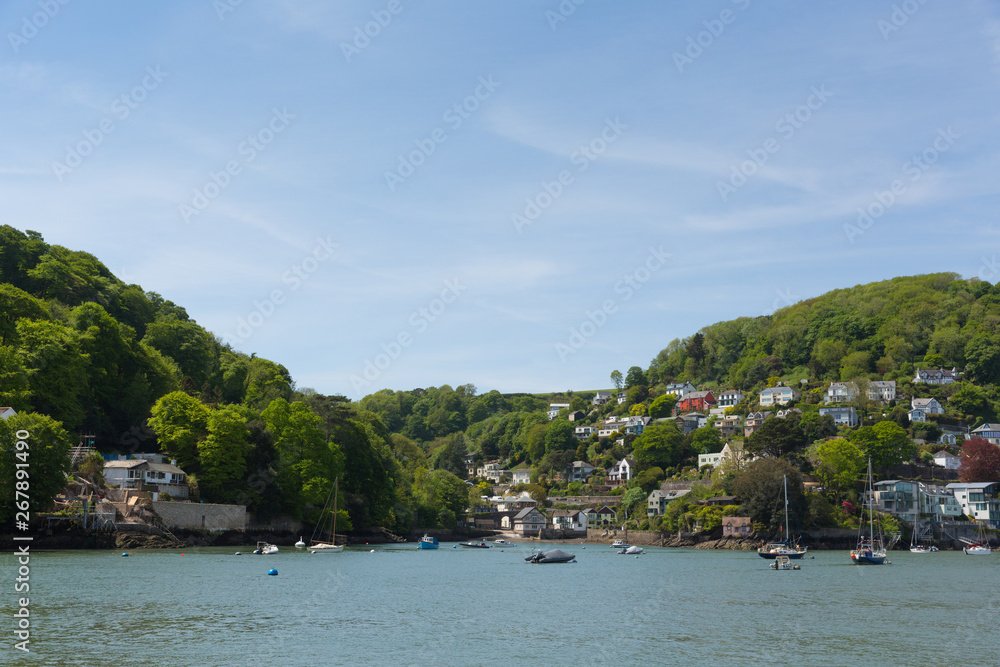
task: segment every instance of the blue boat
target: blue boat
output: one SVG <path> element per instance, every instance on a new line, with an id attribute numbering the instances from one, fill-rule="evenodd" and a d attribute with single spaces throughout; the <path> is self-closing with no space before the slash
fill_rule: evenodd
<path id="1" fill-rule="evenodd" d="M 423 549 L 439 549 L 439 543 L 437 539 L 426 534 L 418 541 L 418 548 Z"/>

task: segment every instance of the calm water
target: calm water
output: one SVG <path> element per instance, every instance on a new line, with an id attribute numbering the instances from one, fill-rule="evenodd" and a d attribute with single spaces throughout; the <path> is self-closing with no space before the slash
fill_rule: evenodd
<path id="1" fill-rule="evenodd" d="M 349 549 L 337 555 L 309 555 L 285 546 L 274 556 L 234 555 L 234 549 L 209 548 L 180 551 L 134 551 L 129 559 L 116 552 L 40 552 L 32 555 L 32 654 L 12 650 L 13 585 L 2 584 L 3 642 L 0 663 L 52 665 L 528 665 L 792 664 L 797 665 L 912 664 L 1000 665 L 1000 554 L 975 558 L 952 552 L 923 555 L 893 552 L 893 566 L 861 567 L 850 564 L 847 552 L 819 552 L 801 562 L 801 571 L 775 572 L 754 553 L 651 549 L 638 558 L 618 554 L 605 545 L 557 545 L 578 555 L 576 564 L 531 565 L 523 561 L 527 548 L 472 550 L 445 544 L 438 551 L 420 551 L 412 544 Z M 10 581 L 15 577 L 12 557 L 4 554 L 0 561 Z M 280 571 L 277 578 L 265 575 L 272 566 Z"/>

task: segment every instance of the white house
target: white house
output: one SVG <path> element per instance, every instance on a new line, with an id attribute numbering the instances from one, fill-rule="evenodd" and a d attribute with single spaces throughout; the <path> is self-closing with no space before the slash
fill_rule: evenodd
<path id="1" fill-rule="evenodd" d="M 9 407 L 0 407 L 0 419 L 6 419 L 17 414 L 13 408 Z"/>
<path id="2" fill-rule="evenodd" d="M 574 432 L 574 436 L 579 439 L 583 440 L 588 438 L 592 435 L 597 434 L 599 429 L 593 426 L 581 426 L 579 427 L 575 427 Z"/>
<path id="3" fill-rule="evenodd" d="M 721 391 L 717 398 L 718 402 L 717 404 L 719 408 L 734 407 L 743 400 L 744 396 L 741 391 L 734 389 Z"/>
<path id="4" fill-rule="evenodd" d="M 869 383 L 868 392 L 870 401 L 880 401 L 886 403 L 896 398 L 896 385 L 895 381 L 874 381 Z"/>
<path id="5" fill-rule="evenodd" d="M 705 466 L 711 466 L 714 468 L 720 464 L 723 458 L 723 452 L 716 453 L 700 454 L 698 456 L 698 467 L 701 468 Z"/>
<path id="6" fill-rule="evenodd" d="M 949 470 L 957 470 L 960 466 L 960 461 L 959 457 L 955 456 L 944 450 L 941 450 L 934 454 L 934 464 Z"/>
<path id="7" fill-rule="evenodd" d="M 961 374 L 955 367 L 949 371 L 944 369 L 934 370 L 920 370 L 918 367 L 913 382 L 917 383 L 936 384 L 950 384 L 957 381 Z"/>
<path id="8" fill-rule="evenodd" d="M 619 391 L 617 395 L 617 404 L 624 404 L 627 400 L 627 392 L 623 391 Z"/>
<path id="9" fill-rule="evenodd" d="M 759 401 L 761 406 L 784 405 L 794 400 L 798 399 L 798 391 L 793 388 L 784 386 L 767 388 L 760 392 Z"/>
<path id="10" fill-rule="evenodd" d="M 169 463 L 151 462 L 145 459 L 107 460 L 104 467 L 104 477 L 107 484 L 120 489 L 138 489 L 142 488 L 153 493 L 153 500 L 158 500 L 159 493 L 167 493 L 174 499 L 185 499 L 189 497 L 189 491 L 186 473 L 176 466 L 176 460 Z"/>
<path id="11" fill-rule="evenodd" d="M 603 405 L 607 403 L 610 399 L 612 395 L 611 392 L 601 391 L 597 391 L 595 396 L 592 400 L 592 404 L 596 406 Z"/>
<path id="12" fill-rule="evenodd" d="M 953 493 L 956 499 L 960 503 L 963 513 L 977 520 L 986 522 L 989 527 L 1000 528 L 1000 482 L 984 482 L 982 483 L 950 483 L 945 488 Z"/>
<path id="13" fill-rule="evenodd" d="M 569 408 L 571 404 L 565 403 L 551 403 L 548 410 L 547 414 L 550 421 L 556 417 L 557 417 L 560 410 Z"/>
<path id="14" fill-rule="evenodd" d="M 696 387 L 691 382 L 687 381 L 683 383 L 673 383 L 669 384 L 665 387 L 664 394 L 677 396 L 679 399 L 684 397 L 685 395 L 696 391 Z"/>
<path id="15" fill-rule="evenodd" d="M 854 387 L 844 382 L 833 382 L 828 389 L 826 395 L 826 401 L 831 403 L 836 402 L 846 402 L 853 401 L 855 397 L 856 391 Z"/>
<path id="16" fill-rule="evenodd" d="M 985 423 L 971 431 L 971 437 L 976 437 L 983 438 L 995 445 L 1000 446 L 1000 424 L 992 423 Z"/>
<path id="17" fill-rule="evenodd" d="M 138 489 L 141 485 L 148 462 L 140 459 L 132 459 L 130 460 L 113 460 L 105 462 L 103 473 L 105 481 L 108 486 L 123 489 Z"/>
<path id="18" fill-rule="evenodd" d="M 837 426 L 842 426 L 853 427 L 859 424 L 860 420 L 855 408 L 852 406 L 831 406 L 829 407 L 820 407 L 819 410 L 820 415 L 828 415 L 832 417 Z"/>
<path id="19" fill-rule="evenodd" d="M 513 520 L 513 528 L 515 533 L 522 536 L 537 536 L 544 527 L 546 523 L 546 518 L 536 507 L 530 507 L 522 510 L 516 514 Z"/>
<path id="20" fill-rule="evenodd" d="M 938 399 L 931 397 L 933 398 L 913 398 L 911 401 L 911 408 L 916 409 L 922 409 L 927 414 L 944 414 L 944 409 L 937 400 Z"/>
<path id="21" fill-rule="evenodd" d="M 631 480 L 634 474 L 636 463 L 633 459 L 626 457 L 620 461 L 616 462 L 609 473 L 607 479 L 610 485 L 619 485 Z"/>
<path id="22" fill-rule="evenodd" d="M 585 535 L 587 530 L 587 515 L 579 510 L 553 510 L 551 519 L 553 528 L 571 531 Z"/>
<path id="23" fill-rule="evenodd" d="M 962 508 L 953 493 L 939 486 L 920 483 L 920 510 L 922 515 L 930 517 L 934 522 L 951 521 L 962 515 Z"/>
<path id="24" fill-rule="evenodd" d="M 515 486 L 521 484 L 525 484 L 530 483 L 530 467 L 523 463 L 521 463 L 510 471 L 512 478 L 511 483 Z"/>

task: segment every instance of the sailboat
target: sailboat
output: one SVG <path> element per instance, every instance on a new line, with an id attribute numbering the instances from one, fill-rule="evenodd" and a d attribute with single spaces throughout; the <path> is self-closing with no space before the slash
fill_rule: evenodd
<path id="1" fill-rule="evenodd" d="M 785 520 L 784 534 L 786 538 L 783 542 L 768 543 L 758 549 L 758 555 L 767 559 L 775 559 L 779 557 L 786 557 L 790 559 L 800 559 L 807 553 L 807 547 L 803 547 L 798 544 L 798 539 L 793 545 L 789 540 L 789 504 L 787 490 L 787 475 L 783 479 L 784 488 Z"/>
<path id="2" fill-rule="evenodd" d="M 868 524 L 869 531 L 866 537 L 864 533 L 864 522 L 860 524 L 857 548 L 851 551 L 851 559 L 854 564 L 871 564 L 878 565 L 886 563 L 886 548 L 884 544 L 880 524 L 876 535 L 873 485 L 871 459 L 868 463 L 868 482 L 867 486 L 869 517 Z"/>
<path id="3" fill-rule="evenodd" d="M 978 538 L 976 542 L 973 542 L 964 538 L 959 538 L 968 545 L 962 549 L 966 555 L 990 555 L 992 550 L 985 532 L 984 523 L 980 520 L 978 528 Z"/>
<path id="4" fill-rule="evenodd" d="M 322 511 L 320 519 L 313 533 L 314 539 L 317 531 L 321 531 L 330 505 L 331 495 L 333 500 L 333 519 L 331 533 L 330 542 L 318 541 L 311 539 L 311 543 L 308 549 L 311 554 L 324 553 L 337 553 L 343 551 L 344 545 L 336 545 L 336 532 L 337 502 L 339 479 L 338 477 Z"/>
<path id="5" fill-rule="evenodd" d="M 911 537 L 910 551 L 914 553 L 929 553 L 938 551 L 937 547 L 921 543 L 918 538 L 918 531 L 919 521 L 915 516 Z"/>

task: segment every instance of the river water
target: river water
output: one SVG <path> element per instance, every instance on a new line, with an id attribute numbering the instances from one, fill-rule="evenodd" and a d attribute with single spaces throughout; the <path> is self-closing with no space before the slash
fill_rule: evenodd
<path id="1" fill-rule="evenodd" d="M 922 555 L 893 551 L 891 566 L 854 566 L 845 551 L 823 551 L 801 561 L 802 570 L 777 572 L 754 553 L 650 548 L 640 557 L 620 555 L 605 545 L 554 545 L 578 555 L 575 564 L 526 564 L 527 547 L 481 550 L 444 545 L 438 550 L 420 550 L 412 544 L 349 548 L 340 554 L 312 555 L 284 546 L 272 556 L 234 555 L 235 549 L 137 550 L 124 559 L 119 552 L 87 551 L 36 552 L 31 558 L 31 654 L 13 650 L 15 561 L 9 554 L 0 558 L 11 583 L 2 596 L 3 635 L 0 663 L 51 665 L 529 665 L 721 665 L 1000 664 L 1000 554 L 975 558 L 951 551 Z"/>

